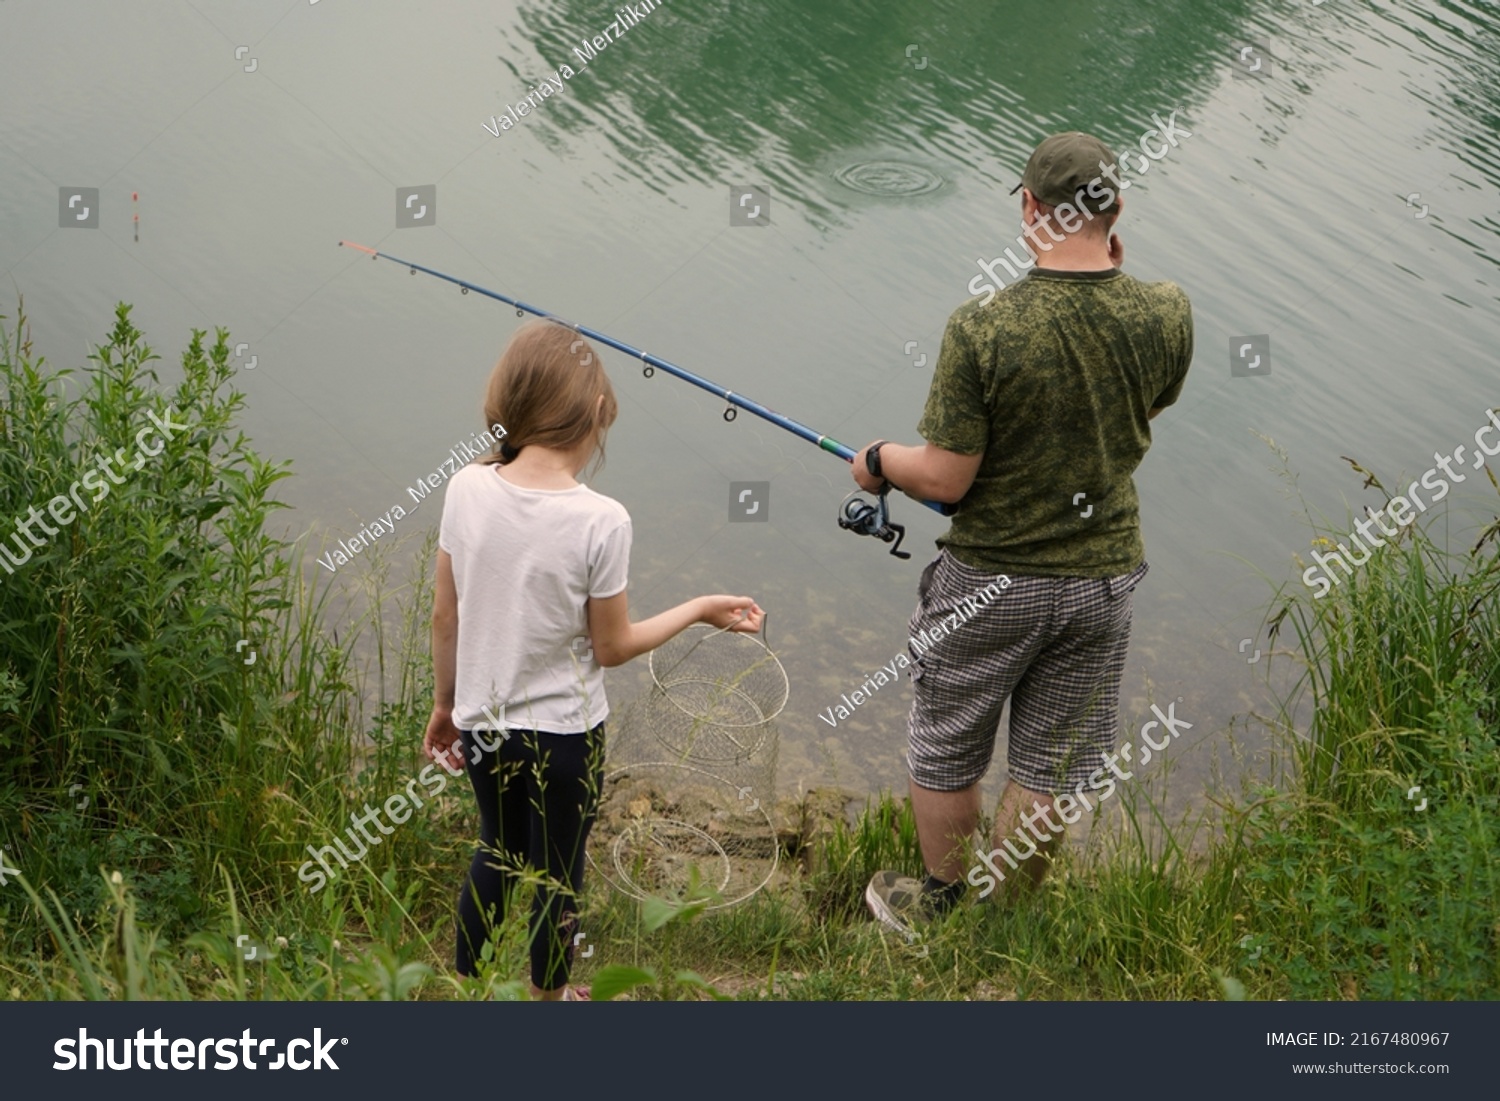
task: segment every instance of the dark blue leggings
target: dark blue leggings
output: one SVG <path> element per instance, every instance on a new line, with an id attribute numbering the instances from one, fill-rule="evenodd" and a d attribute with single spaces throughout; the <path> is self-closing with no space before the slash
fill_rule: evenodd
<path id="1" fill-rule="evenodd" d="M 602 723 L 585 734 L 561 734 L 510 729 L 507 739 L 487 730 L 461 731 L 465 761 L 480 813 L 480 841 L 459 898 L 456 961 L 459 974 L 476 975 L 476 962 L 492 928 L 504 921 L 507 903 L 524 866 L 546 875 L 549 884 L 537 888 L 531 907 L 530 978 L 535 987 L 551 991 L 567 984 L 585 863 L 585 844 L 597 811 L 603 776 L 604 727 Z M 499 741 L 493 753 L 483 747 Z"/>

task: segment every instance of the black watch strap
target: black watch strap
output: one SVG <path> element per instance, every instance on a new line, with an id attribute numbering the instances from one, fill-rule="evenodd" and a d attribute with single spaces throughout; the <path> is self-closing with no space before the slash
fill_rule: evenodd
<path id="1" fill-rule="evenodd" d="M 867 470 L 872 477 L 884 479 L 879 452 L 886 440 L 879 440 L 866 450 L 865 457 Z"/>

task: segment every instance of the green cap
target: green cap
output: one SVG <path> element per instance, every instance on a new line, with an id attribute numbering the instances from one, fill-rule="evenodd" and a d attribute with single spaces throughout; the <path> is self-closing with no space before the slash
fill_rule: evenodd
<path id="1" fill-rule="evenodd" d="M 1011 194 L 1024 187 L 1030 190 L 1038 201 L 1049 206 L 1071 203 L 1074 207 L 1100 213 L 1112 208 L 1115 200 L 1115 187 L 1103 181 L 1094 196 L 1086 191 L 1095 180 L 1104 180 L 1101 165 L 1112 167 L 1116 161 L 1115 155 L 1100 139 L 1084 133 L 1072 131 L 1049 136 L 1037 146 L 1027 163 L 1020 182 Z M 1104 188 L 1111 193 L 1108 200 L 1096 193 Z"/>

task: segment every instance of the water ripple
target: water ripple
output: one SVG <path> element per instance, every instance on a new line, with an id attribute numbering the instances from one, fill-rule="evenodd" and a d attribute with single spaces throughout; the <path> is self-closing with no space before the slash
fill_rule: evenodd
<path id="1" fill-rule="evenodd" d="M 849 165 L 835 172 L 834 177 L 838 182 L 851 189 L 865 194 L 888 197 L 906 197 L 931 193 L 943 187 L 945 180 L 935 172 L 920 165 L 894 161 L 871 161 Z"/>

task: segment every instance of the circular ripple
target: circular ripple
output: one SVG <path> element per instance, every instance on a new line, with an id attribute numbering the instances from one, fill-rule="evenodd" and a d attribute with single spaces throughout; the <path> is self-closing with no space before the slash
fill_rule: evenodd
<path id="1" fill-rule="evenodd" d="M 944 179 L 932 170 L 919 165 L 893 161 L 873 161 L 853 164 L 834 172 L 834 178 L 846 187 L 866 194 L 891 197 L 902 197 L 926 194 L 942 188 Z"/>

